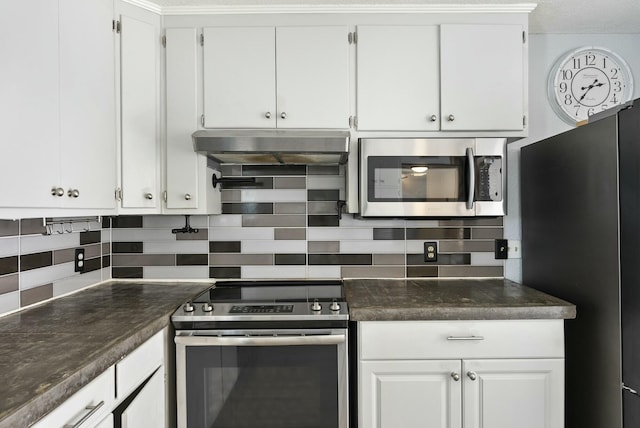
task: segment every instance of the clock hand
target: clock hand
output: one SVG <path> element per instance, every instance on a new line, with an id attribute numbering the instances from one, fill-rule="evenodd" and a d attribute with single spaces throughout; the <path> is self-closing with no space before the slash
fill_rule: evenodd
<path id="1" fill-rule="evenodd" d="M 604 85 L 604 83 L 600 82 L 598 82 L 598 79 L 595 79 L 593 84 L 592 84 L 587 87 L 583 87 L 581 88 L 582 90 L 586 89 L 586 90 L 581 97 L 579 101 L 582 101 L 586 96 L 589 91 L 595 87 L 599 87 Z"/>

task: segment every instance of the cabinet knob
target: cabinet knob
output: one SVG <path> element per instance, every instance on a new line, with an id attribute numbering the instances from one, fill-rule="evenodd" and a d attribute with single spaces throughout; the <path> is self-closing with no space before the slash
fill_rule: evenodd
<path id="1" fill-rule="evenodd" d="M 284 119 L 288 118 L 287 117 L 287 116 L 286 112 L 282 112 L 281 114 L 281 118 Z"/>
<path id="2" fill-rule="evenodd" d="M 190 194 L 185 194 L 185 200 L 191 200 L 191 198 L 192 198 Z"/>
<path id="3" fill-rule="evenodd" d="M 272 115 L 271 114 L 270 112 L 266 112 L 265 115 L 266 118 L 269 119 L 270 119 Z"/>
<path id="4" fill-rule="evenodd" d="M 451 372 L 451 376 L 453 380 L 457 382 L 458 381 L 460 380 L 460 375 L 456 372 Z"/>
<path id="5" fill-rule="evenodd" d="M 471 371 L 469 371 L 468 373 L 467 371 L 467 376 L 468 376 L 470 380 L 475 381 L 477 378 L 477 374 L 475 372 Z"/>
<path id="6" fill-rule="evenodd" d="M 152 200 L 153 198 L 153 194 L 151 193 L 145 193 L 144 197 L 148 200 Z"/>
<path id="7" fill-rule="evenodd" d="M 435 122 L 437 120 L 437 116 L 434 114 L 430 116 L 429 119 L 431 122 Z"/>
<path id="8" fill-rule="evenodd" d="M 453 122 L 455 120 L 455 116 L 452 114 L 451 113 L 448 117 L 448 121 Z"/>
<path id="9" fill-rule="evenodd" d="M 56 189 L 55 187 L 51 189 L 51 195 L 54 196 L 62 197 L 64 194 L 64 189 L 59 187 L 57 188 Z"/>
<path id="10" fill-rule="evenodd" d="M 67 193 L 67 194 L 69 197 L 78 198 L 80 193 L 78 189 L 69 189 Z"/>

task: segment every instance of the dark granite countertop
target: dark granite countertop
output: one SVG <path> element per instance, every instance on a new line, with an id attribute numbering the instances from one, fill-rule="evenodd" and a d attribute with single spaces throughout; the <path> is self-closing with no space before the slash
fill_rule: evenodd
<path id="1" fill-rule="evenodd" d="M 490 320 L 513 319 L 562 319 L 575 318 L 577 312 L 575 305 L 531 288 L 504 279 L 464 279 L 355 279 L 345 280 L 345 293 L 351 321 L 421 320 Z"/>
<path id="2" fill-rule="evenodd" d="M 207 283 L 163 282 L 113 282 L 103 284 L 0 318 L 0 428 L 29 426 L 59 405 L 98 375 L 169 324 L 171 313 L 180 305 L 212 285 Z"/>

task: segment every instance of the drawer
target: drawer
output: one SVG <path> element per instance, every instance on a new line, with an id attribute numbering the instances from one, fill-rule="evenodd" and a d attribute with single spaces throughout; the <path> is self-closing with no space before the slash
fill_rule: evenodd
<path id="1" fill-rule="evenodd" d="M 158 368 L 164 363 L 165 343 L 165 331 L 162 330 L 149 339 L 116 364 L 116 390 L 117 398 L 121 399 L 126 397 Z"/>
<path id="2" fill-rule="evenodd" d="M 91 427 L 103 419 L 106 414 L 110 412 L 114 399 L 114 368 L 112 366 L 68 399 L 61 405 L 35 424 L 33 428 L 61 428 L 65 426 Z"/>
<path id="3" fill-rule="evenodd" d="M 360 360 L 433 359 L 468 358 L 564 358 L 564 320 L 492 320 L 490 321 L 375 321 L 358 323 L 358 351 Z"/>

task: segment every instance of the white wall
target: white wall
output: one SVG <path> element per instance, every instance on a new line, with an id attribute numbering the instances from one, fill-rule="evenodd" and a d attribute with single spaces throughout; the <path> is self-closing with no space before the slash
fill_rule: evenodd
<path id="1" fill-rule="evenodd" d="M 508 214 L 505 218 L 504 235 L 506 239 L 521 240 L 520 189 L 520 148 L 527 145 L 572 128 L 559 118 L 552 109 L 547 97 L 547 85 L 548 73 L 558 57 L 571 50 L 584 46 L 597 46 L 610 49 L 626 60 L 634 75 L 634 98 L 640 97 L 640 34 L 616 35 L 612 34 L 604 35 L 587 34 L 581 35 L 552 35 L 532 34 L 529 41 L 529 137 L 509 144 L 508 149 Z M 522 281 L 521 259 L 509 259 L 505 265 L 505 277 L 518 282 Z"/>

